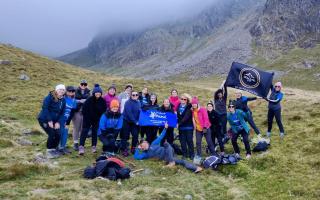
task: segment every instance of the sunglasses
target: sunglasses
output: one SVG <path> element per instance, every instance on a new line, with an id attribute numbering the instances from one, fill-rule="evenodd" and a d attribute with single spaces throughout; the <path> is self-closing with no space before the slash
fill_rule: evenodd
<path id="1" fill-rule="evenodd" d="M 280 88 L 280 86 L 275 86 L 275 88 Z"/>
<path id="2" fill-rule="evenodd" d="M 69 92 L 74 93 L 76 91 L 74 90 L 69 90 L 71 91 L 66 91 Z"/>
<path id="3" fill-rule="evenodd" d="M 186 101 L 188 99 L 182 98 L 181 99 L 181 100 Z"/>
<path id="4" fill-rule="evenodd" d="M 234 108 L 234 106 L 229 106 L 229 108 Z"/>
<path id="5" fill-rule="evenodd" d="M 132 94 L 133 98 L 135 96 L 138 96 L 138 94 Z"/>
<path id="6" fill-rule="evenodd" d="M 87 86 L 87 83 L 82 83 L 79 85 L 83 86 Z"/>

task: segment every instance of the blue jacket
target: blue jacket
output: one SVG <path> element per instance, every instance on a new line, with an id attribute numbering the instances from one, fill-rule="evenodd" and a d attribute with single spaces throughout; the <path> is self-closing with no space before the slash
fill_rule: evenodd
<path id="1" fill-rule="evenodd" d="M 250 129 L 246 122 L 247 115 L 241 110 L 236 109 L 235 113 L 233 114 L 229 112 L 227 115 L 227 120 L 228 120 L 231 127 L 233 133 L 238 133 L 240 131 L 238 125 L 237 127 L 234 121 L 234 117 L 236 117 L 237 120 L 239 120 L 241 125 L 245 131 L 249 134 Z"/>
<path id="2" fill-rule="evenodd" d="M 268 108 L 276 111 L 277 110 L 281 109 L 281 105 L 280 103 L 283 98 L 283 93 L 279 91 L 278 93 L 274 88 L 273 88 L 271 93 L 269 97 L 270 100 L 273 100 L 269 102 Z"/>
<path id="3" fill-rule="evenodd" d="M 251 111 L 250 110 L 247 104 L 249 102 L 247 101 L 252 101 L 257 99 L 257 97 L 251 97 L 241 96 L 241 98 L 237 98 L 235 104 L 236 104 L 236 108 L 241 110 L 245 112 Z"/>
<path id="4" fill-rule="evenodd" d="M 119 113 L 114 113 L 110 111 L 108 111 L 102 115 L 100 119 L 98 132 L 97 133 L 98 136 L 105 133 L 107 134 L 114 133 L 119 133 L 120 129 L 121 130 L 123 123 L 123 116 Z"/>
<path id="5" fill-rule="evenodd" d="M 51 121 L 55 123 L 56 122 L 60 122 L 64 119 L 64 115 L 65 111 L 66 103 L 64 98 L 58 99 L 54 91 L 52 91 L 44 98 L 42 108 L 38 116 L 38 120 L 42 122 L 47 122 Z"/>
<path id="6" fill-rule="evenodd" d="M 123 114 L 123 119 L 129 122 L 137 124 L 139 120 L 140 111 L 141 109 L 141 105 L 139 100 L 134 100 L 130 98 L 125 104 Z"/>
<path id="7" fill-rule="evenodd" d="M 161 140 L 165 137 L 166 133 L 166 129 L 163 129 L 163 130 L 159 137 L 156 138 L 151 144 L 148 150 L 143 151 L 143 150 L 136 148 L 135 151 L 134 155 L 134 159 L 139 160 L 140 160 L 157 157 L 158 158 L 163 158 L 165 151 L 164 147 L 161 147 Z"/>
<path id="8" fill-rule="evenodd" d="M 67 96 L 65 98 L 66 103 L 66 107 L 64 113 L 64 117 L 62 123 L 65 123 L 69 124 L 67 123 L 69 120 L 69 123 L 73 115 L 73 113 L 77 108 L 77 102 L 75 98 L 71 98 Z"/>

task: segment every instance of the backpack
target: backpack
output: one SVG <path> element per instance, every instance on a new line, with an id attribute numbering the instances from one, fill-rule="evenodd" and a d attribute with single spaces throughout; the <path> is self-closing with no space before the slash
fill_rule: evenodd
<path id="1" fill-rule="evenodd" d="M 222 163 L 221 162 L 221 161 L 220 157 L 216 155 L 211 155 L 213 156 L 210 156 L 206 158 L 205 159 L 202 164 L 204 168 L 213 168 L 213 169 L 217 168 L 218 164 Z"/>
<path id="2" fill-rule="evenodd" d="M 253 152 L 257 152 L 266 151 L 268 149 L 268 145 L 266 141 L 259 141 L 255 147 L 253 148 Z"/>

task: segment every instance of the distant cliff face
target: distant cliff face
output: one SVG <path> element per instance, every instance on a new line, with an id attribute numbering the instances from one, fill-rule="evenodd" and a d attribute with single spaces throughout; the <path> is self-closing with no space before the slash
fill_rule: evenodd
<path id="1" fill-rule="evenodd" d="M 267 0 L 262 14 L 255 24 L 250 30 L 250 32 L 254 38 L 256 46 L 264 48 L 266 57 L 273 50 L 279 50 L 286 51 L 296 46 L 302 48 L 307 48 L 314 47 L 320 40 L 320 0 Z"/>

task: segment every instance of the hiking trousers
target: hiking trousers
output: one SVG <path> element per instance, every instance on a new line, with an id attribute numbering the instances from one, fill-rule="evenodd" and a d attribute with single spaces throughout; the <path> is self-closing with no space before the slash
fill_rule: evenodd
<path id="1" fill-rule="evenodd" d="M 87 139 L 90 128 L 91 128 L 92 132 L 92 146 L 96 146 L 97 144 L 97 134 L 99 123 L 98 121 L 92 121 L 84 118 L 83 122 L 82 133 L 81 131 L 80 142 L 80 146 L 84 146 L 85 144 L 86 139 Z"/>
<path id="2" fill-rule="evenodd" d="M 209 128 L 211 129 L 211 133 L 212 141 L 214 145 L 216 144 L 215 141 L 217 139 L 220 149 L 221 152 L 224 152 L 224 148 L 223 135 L 222 130 L 220 126 L 221 125 L 213 126 L 213 125 Z"/>
<path id="3" fill-rule="evenodd" d="M 257 135 L 261 134 L 260 133 L 260 131 L 256 125 L 253 119 L 252 113 L 253 112 L 249 111 L 245 114 L 247 114 L 247 120 L 249 124 L 254 130 Z"/>
<path id="4" fill-rule="evenodd" d="M 122 150 L 127 150 L 127 144 L 130 137 L 130 133 L 132 135 L 132 139 L 131 148 L 132 150 L 137 146 L 138 142 L 139 130 L 139 126 L 134 123 L 130 122 L 126 121 L 128 120 L 123 120 L 123 125 L 122 129 L 123 129 L 120 133 L 121 144 Z"/>
<path id="5" fill-rule="evenodd" d="M 47 134 L 48 135 L 47 144 L 47 149 L 56 149 L 58 147 L 60 139 L 60 129 L 58 129 L 50 128 L 47 122 L 43 122 L 39 121 L 39 123 L 40 125 Z"/>
<path id="6" fill-rule="evenodd" d="M 163 159 L 162 157 L 161 159 L 169 163 L 171 162 L 175 162 L 175 164 L 180 165 L 192 171 L 196 171 L 197 167 L 196 165 L 190 162 L 184 161 L 186 160 L 179 159 L 174 156 L 174 150 L 170 144 L 166 142 L 165 144 L 164 142 L 164 147 L 165 151 Z"/>
<path id="7" fill-rule="evenodd" d="M 161 142 L 161 146 L 163 146 L 165 142 L 167 142 L 171 145 L 173 144 L 174 140 L 174 128 L 172 127 L 168 127 L 166 133 L 166 134 L 162 140 Z M 159 134 L 161 134 L 164 128 L 165 127 L 160 127 L 159 130 Z"/>
<path id="8" fill-rule="evenodd" d="M 240 134 L 242 136 L 244 145 L 245 145 L 246 153 L 247 154 L 251 154 L 251 151 L 249 141 L 249 134 L 243 129 L 237 133 L 233 133 L 231 141 L 232 141 L 232 143 L 235 153 L 240 153 L 240 150 L 238 145 L 237 140 Z"/>
<path id="9" fill-rule="evenodd" d="M 78 141 L 82 131 L 83 120 L 83 116 L 81 111 L 79 111 L 75 113 L 72 119 L 73 127 L 73 134 L 72 132 L 73 137 L 73 141 L 74 143 L 78 143 Z"/>
<path id="10" fill-rule="evenodd" d="M 280 133 L 284 133 L 284 130 L 281 117 L 281 109 L 276 110 L 270 109 L 268 111 L 268 132 L 271 132 L 272 128 L 273 120 L 274 116 L 275 118 L 280 131 Z"/>
<path id="11" fill-rule="evenodd" d="M 183 157 L 187 158 L 189 155 L 189 158 L 193 159 L 194 155 L 194 149 L 193 134 L 193 130 L 179 130 L 179 138 L 181 146 L 181 150 L 182 150 Z"/>
<path id="12" fill-rule="evenodd" d="M 196 130 L 196 143 L 197 155 L 201 157 L 202 155 L 202 140 L 203 136 L 205 137 L 209 150 L 211 154 L 211 155 L 216 154 L 214 149 L 214 145 L 211 137 L 211 132 L 210 128 L 208 128 L 206 133 L 205 133 L 202 131 L 200 131 Z"/>
<path id="13" fill-rule="evenodd" d="M 156 138 L 157 136 L 158 127 L 154 126 L 149 126 L 145 127 L 146 129 L 146 139 L 150 145 Z"/>

